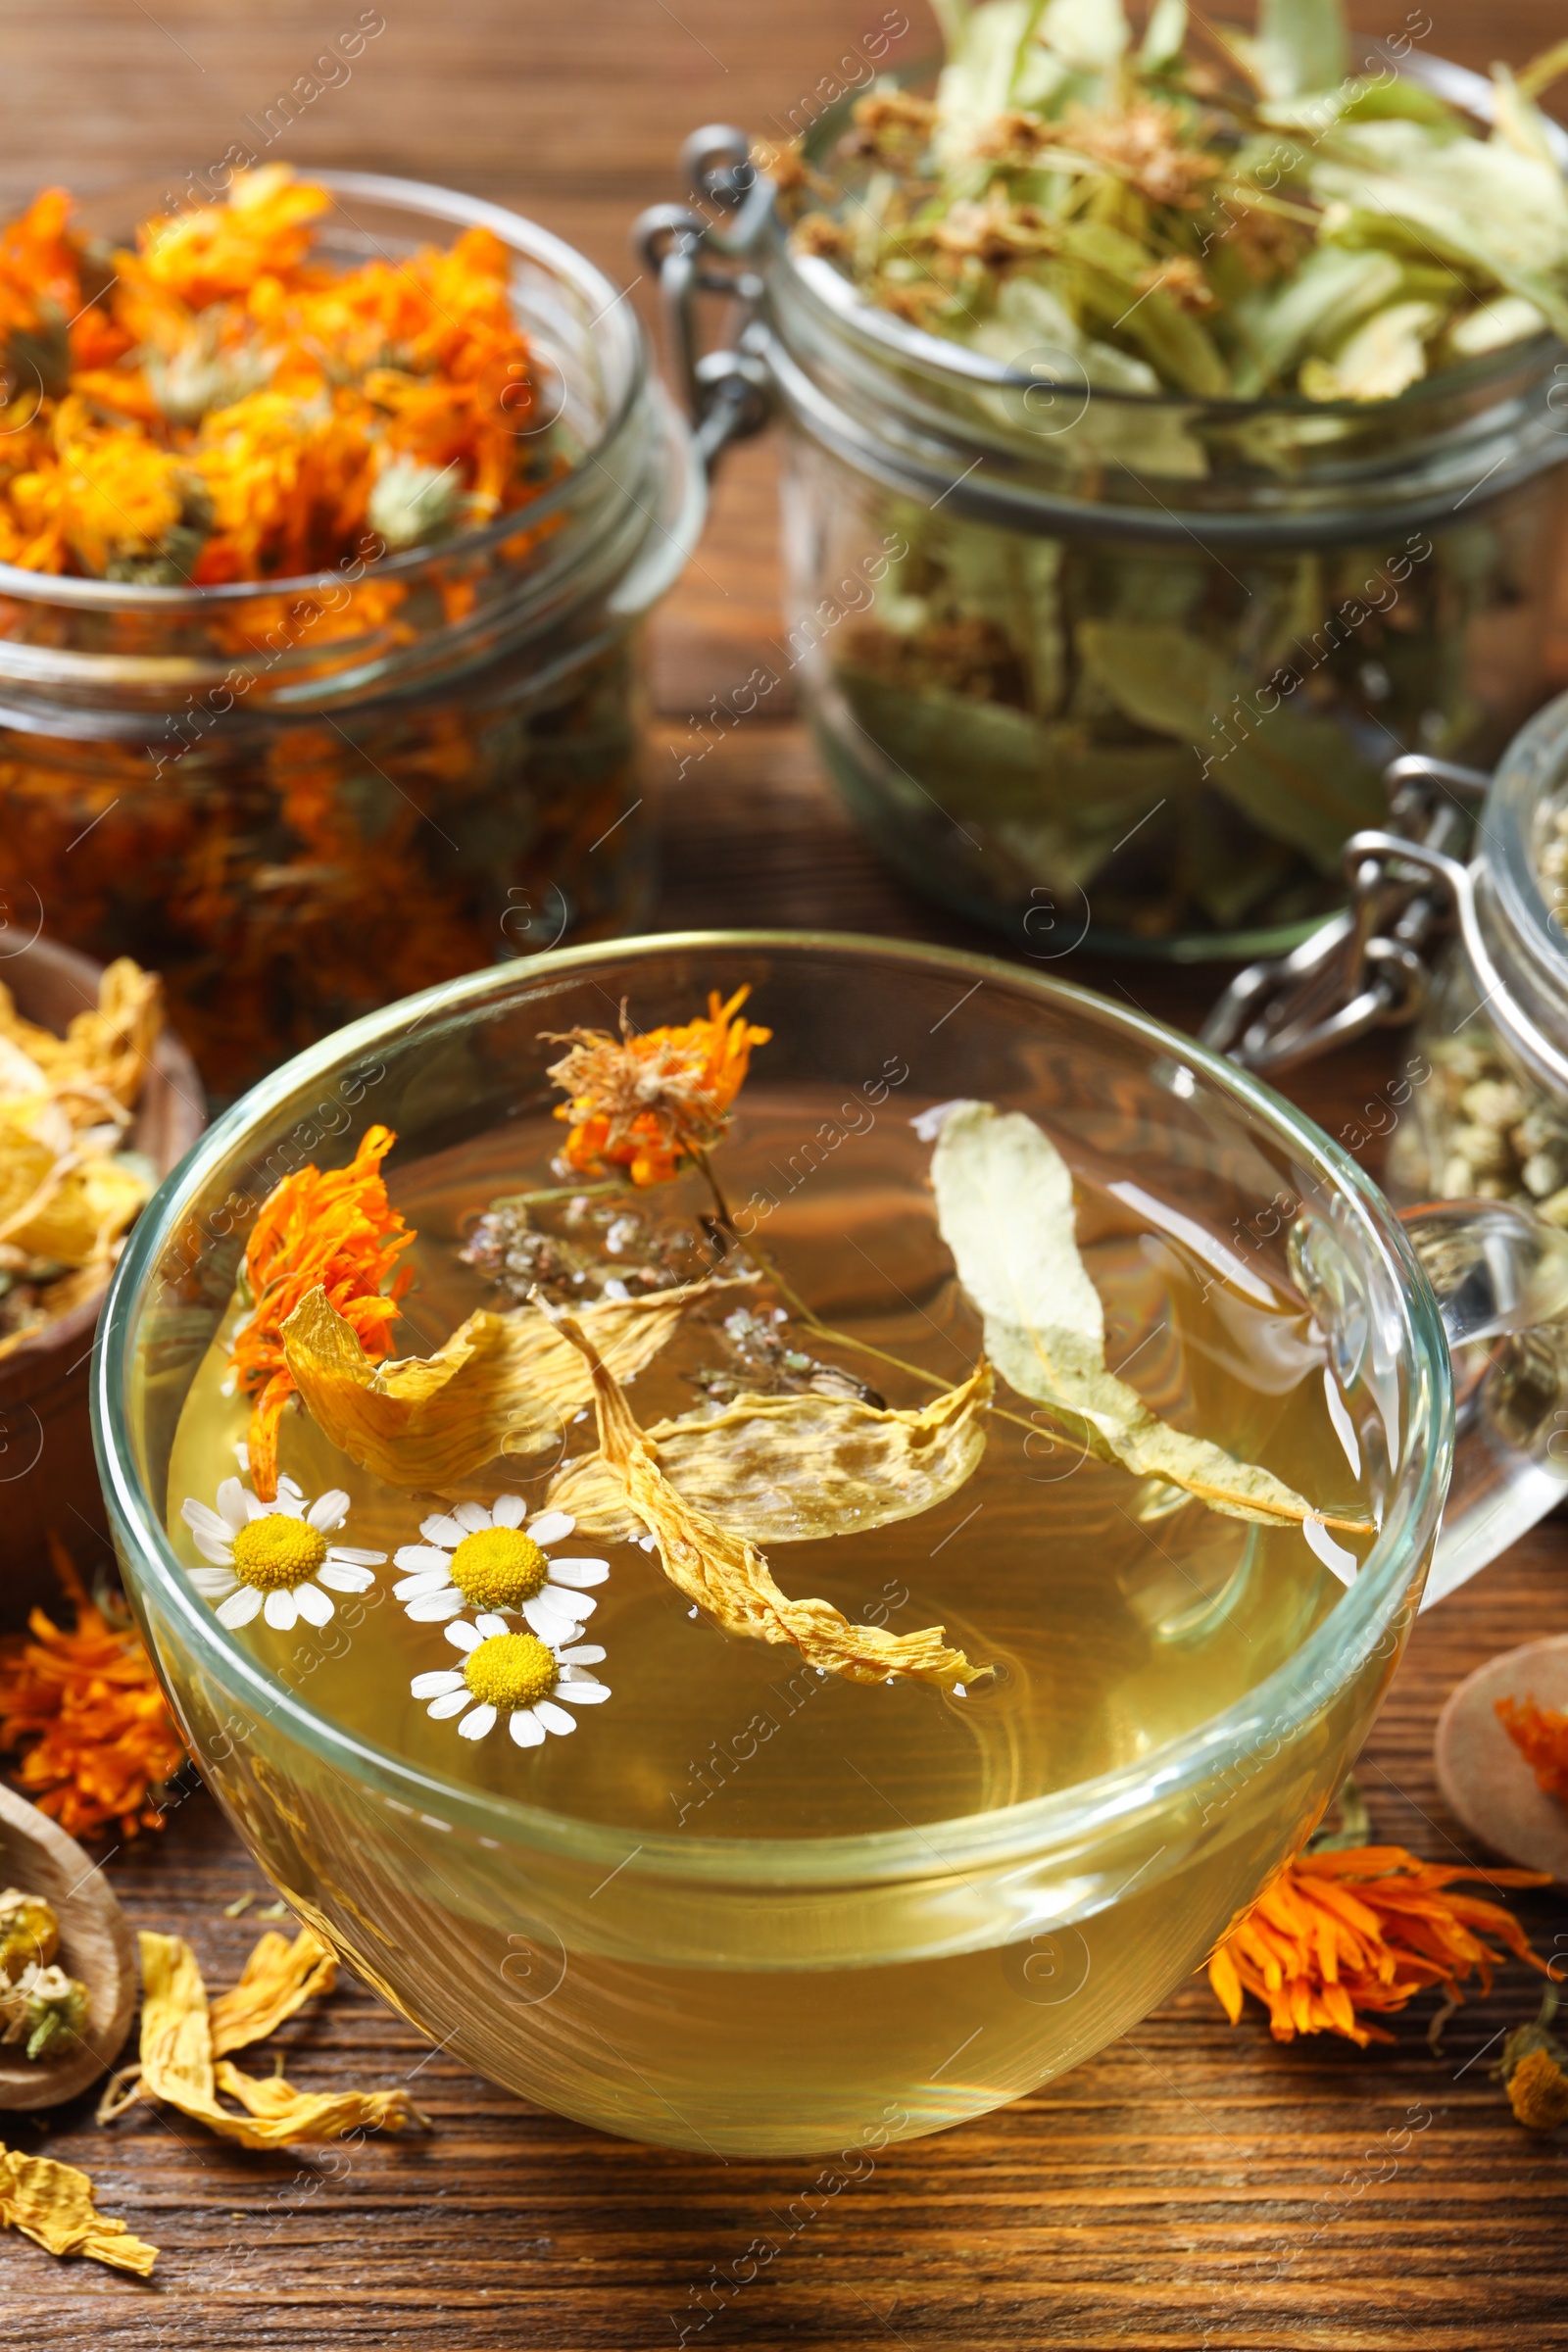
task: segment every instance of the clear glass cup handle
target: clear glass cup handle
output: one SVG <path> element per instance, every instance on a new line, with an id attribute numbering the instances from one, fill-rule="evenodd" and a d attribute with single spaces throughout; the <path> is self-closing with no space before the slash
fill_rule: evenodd
<path id="1" fill-rule="evenodd" d="M 1415 1206 L 1400 1216 L 1436 1295 L 1453 1361 L 1457 1421 L 1454 1472 L 1422 1606 L 1443 1598 L 1568 1496 L 1568 1234 L 1526 1209 L 1504 1201 L 1467 1200 Z"/>

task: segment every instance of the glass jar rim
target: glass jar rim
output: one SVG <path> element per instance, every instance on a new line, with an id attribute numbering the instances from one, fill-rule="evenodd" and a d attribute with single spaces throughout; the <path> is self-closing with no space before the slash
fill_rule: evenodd
<path id="1" fill-rule="evenodd" d="M 1568 692 L 1547 703 L 1512 739 L 1498 764 L 1483 808 L 1476 841 L 1476 862 L 1486 886 L 1482 901 L 1491 918 L 1488 928 L 1509 992 L 1524 998 L 1524 1009 L 1559 1049 L 1568 1049 L 1568 944 L 1561 915 L 1547 905 L 1533 854 L 1535 822 L 1544 797 L 1568 783 Z"/>
<path id="2" fill-rule="evenodd" d="M 1279 416 L 1368 421 L 1369 412 L 1396 425 L 1426 405 L 1479 391 L 1523 368 L 1538 376 L 1566 345 L 1549 327 L 1421 379 L 1396 396 L 1374 403 L 1353 400 L 1316 401 L 1295 393 L 1250 398 L 1215 398 L 1162 388 L 1152 392 L 1102 385 L 1066 387 L 1096 404 L 1133 416 L 1199 415 L 1224 422 Z M 772 267 L 783 269 L 806 306 L 860 341 L 936 379 L 983 390 L 1024 392 L 1054 381 L 929 332 L 861 298 L 852 282 L 821 257 L 793 253 L 775 201 L 766 218 Z M 1495 98 L 1491 80 L 1443 57 L 1399 56 L 1384 41 L 1369 42 L 1368 65 L 1376 59 L 1485 123 L 1495 120 Z M 859 92 L 847 90 L 809 126 L 812 137 L 839 123 Z M 1547 136 L 1560 164 L 1568 173 L 1568 128 L 1548 121 Z M 940 61 L 927 60 L 897 69 L 889 77 L 903 84 L 927 75 Z"/>
<path id="3" fill-rule="evenodd" d="M 929 1878 L 935 1838 L 941 1838 L 943 1867 L 986 1867 L 1067 1847 L 1191 1792 L 1263 1739 L 1287 1740 L 1379 1649 L 1407 1600 L 1412 1562 L 1435 1539 L 1452 1459 L 1453 1402 L 1448 1353 L 1435 1297 L 1390 1205 L 1348 1152 L 1264 1083 L 1151 1017 L 1081 987 L 967 952 L 853 933 L 714 930 L 653 935 L 560 950 L 445 983 L 366 1016 L 285 1063 L 220 1117 L 159 1191 L 131 1233 L 105 1305 L 91 1397 L 99 1471 L 115 1533 L 203 1668 L 335 1769 L 396 1807 L 495 1841 L 593 1861 L 624 1861 L 629 1830 L 563 1815 L 430 1774 L 332 1723 L 232 1642 L 195 1592 L 136 1469 L 132 1430 L 133 1333 L 146 1287 L 210 1170 L 303 1084 L 316 1085 L 419 1027 L 432 1039 L 483 1013 L 514 989 L 574 974 L 601 961 L 741 950 L 875 958 L 999 986 L 1081 1012 L 1163 1054 L 1172 1050 L 1315 1169 L 1353 1214 L 1361 1243 L 1391 1266 L 1403 1326 L 1399 1351 L 1411 1368 L 1409 1440 L 1419 1440 L 1418 1476 L 1397 1483 L 1370 1552 L 1351 1585 L 1290 1659 L 1226 1708 L 1128 1765 L 991 1812 L 884 1832 L 796 1839 L 688 1839 L 645 1834 L 632 1866 L 644 1874 L 706 1884 L 803 1889 Z"/>
<path id="4" fill-rule="evenodd" d="M 1539 376 L 1553 358 L 1568 349 L 1549 327 L 1424 377 L 1392 398 L 1374 403 L 1351 399 L 1316 400 L 1298 393 L 1245 397 L 1201 395 L 1163 387 L 1154 392 L 1099 384 L 1079 385 L 1024 369 L 919 327 L 884 308 L 864 301 L 851 282 L 821 256 L 794 253 L 775 208 L 769 220 L 770 267 L 784 271 L 807 308 L 925 375 L 983 390 L 1025 392 L 1038 388 L 1066 389 L 1092 403 L 1149 416 L 1166 414 L 1240 421 L 1279 416 L 1306 419 L 1403 419 L 1427 404 L 1476 390 L 1523 369 Z"/>
<path id="5" fill-rule="evenodd" d="M 391 175 L 320 168 L 305 175 L 334 195 L 395 206 L 466 228 L 486 227 L 511 249 L 557 274 L 584 299 L 594 325 L 606 324 L 616 345 L 622 385 L 593 446 L 525 509 L 528 528 L 548 519 L 571 499 L 588 466 L 599 463 L 620 435 L 647 385 L 646 344 L 635 313 L 607 274 L 568 242 L 509 208 L 439 185 Z M 52 603 L 83 610 L 135 610 L 172 615 L 183 611 L 206 612 L 260 597 L 302 597 L 336 586 L 342 574 L 330 565 L 309 573 L 198 586 L 110 581 L 31 570 L 0 562 L 0 598 L 18 602 Z M 378 580 L 408 577 L 435 561 L 483 553 L 519 529 L 519 511 L 514 510 L 449 538 L 372 560 L 366 571 Z M 96 204 L 113 198 L 111 189 L 93 197 Z"/>

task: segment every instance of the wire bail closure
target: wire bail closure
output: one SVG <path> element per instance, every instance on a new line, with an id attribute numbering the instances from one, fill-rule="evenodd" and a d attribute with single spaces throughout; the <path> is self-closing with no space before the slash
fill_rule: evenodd
<path id="1" fill-rule="evenodd" d="M 647 209 L 632 226 L 632 249 L 659 286 L 669 367 L 692 422 L 699 455 L 710 473 L 724 449 L 764 429 L 774 406 L 759 318 L 764 282 L 749 262 L 774 205 L 773 183 L 751 163 L 749 136 L 733 125 L 710 124 L 692 133 L 681 148 L 681 175 L 696 197 L 731 220 L 727 225 L 689 205 L 663 204 Z M 728 298 L 723 341 L 710 351 L 701 351 L 698 300 L 703 293 Z"/>
<path id="2" fill-rule="evenodd" d="M 1458 920 L 1468 939 L 1475 930 L 1472 875 L 1451 853 L 1466 846 L 1474 808 L 1492 784 L 1489 774 L 1420 755 L 1403 755 L 1384 771 L 1391 808 L 1389 828 L 1364 830 L 1348 839 L 1343 852 L 1350 903 L 1288 955 L 1252 963 L 1237 975 L 1216 1003 L 1200 1034 L 1203 1042 L 1244 1068 L 1262 1073 L 1283 1071 L 1378 1027 L 1404 1023 L 1419 1011 L 1428 983 L 1427 948 Z"/>

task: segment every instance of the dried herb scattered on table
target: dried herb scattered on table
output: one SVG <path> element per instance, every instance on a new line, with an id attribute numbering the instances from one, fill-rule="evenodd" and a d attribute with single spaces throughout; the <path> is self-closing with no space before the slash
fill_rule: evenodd
<path id="1" fill-rule="evenodd" d="M 78 2169 L 45 2157 L 27 2155 L 0 2146 L 0 2225 L 20 2231 L 56 2256 L 80 2254 L 144 2278 L 151 2275 L 159 2249 L 133 2236 L 122 2222 L 101 2215 L 94 2205 L 91 2180 Z"/>
<path id="2" fill-rule="evenodd" d="M 1391 2042 L 1396 2037 L 1372 2019 L 1398 2011 L 1427 1987 L 1440 1986 L 1450 2007 L 1462 2001 L 1459 1986 L 1477 1974 L 1484 1993 L 1505 1955 L 1485 1939 L 1492 1936 L 1514 1956 L 1548 1974 L 1519 1924 L 1500 1904 L 1453 1890 L 1457 1883 L 1477 1879 L 1491 1886 L 1527 1887 L 1550 1885 L 1549 1875 L 1518 1870 L 1486 1870 L 1426 1862 L 1401 1846 L 1364 1842 L 1371 1824 L 1354 1784 L 1348 1781 L 1341 1799 L 1344 1829 L 1323 1834 L 1279 1871 L 1217 1945 L 1207 1964 L 1209 1980 L 1233 2025 L 1240 2021 L 1247 1992 L 1266 2003 L 1275 2040 L 1327 2032 L 1358 2043 Z"/>
<path id="3" fill-rule="evenodd" d="M 210 2004 L 195 1953 L 182 1938 L 142 1931 L 139 1936 L 143 1988 L 139 2061 L 114 2076 L 100 2102 L 98 2121 L 112 2122 L 141 2100 L 160 2100 L 248 2148 L 263 2149 L 341 2136 L 365 2129 L 400 2130 L 424 2121 L 404 2090 L 312 2093 L 295 2089 L 278 2072 L 268 2078 L 252 2077 L 233 2065 L 226 2054 L 264 2039 L 310 1998 L 332 1990 L 337 1967 L 331 1950 L 307 1927 L 291 1942 L 270 1931 L 256 1944 L 235 1986 Z M 220 2090 L 246 2111 L 238 2115 L 219 2102 Z"/>
<path id="4" fill-rule="evenodd" d="M 58 1628 L 41 1609 L 31 1612 L 28 1636 L 0 1640 L 0 1751 L 19 1753 L 13 1777 L 29 1797 L 75 1838 L 116 1827 L 122 1838 L 165 1824 L 158 1793 L 185 1760 L 185 1751 L 139 1636 L 122 1603 L 91 1601 L 64 1547 L 53 1541 L 55 1566 L 74 1610 L 72 1629 Z"/>

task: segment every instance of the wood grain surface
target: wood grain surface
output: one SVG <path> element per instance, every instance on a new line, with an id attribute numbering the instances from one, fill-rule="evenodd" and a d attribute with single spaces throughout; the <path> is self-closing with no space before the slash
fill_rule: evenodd
<path id="1" fill-rule="evenodd" d="M 816 2180 L 811 2163 L 723 2164 L 625 2144 L 526 2107 L 435 2053 L 369 1995 L 349 1985 L 279 2034 L 290 2079 L 312 2087 L 408 2082 L 435 2132 L 334 2154 L 250 2155 L 144 2109 L 104 2132 L 84 2104 L 9 2135 L 91 2170 L 104 2207 L 164 2249 L 148 2285 L 0 2236 L 0 2345 L 24 2352 L 581 2352 L 697 2345 L 991 2351 L 991 2347 L 1181 2347 L 1183 2352 L 1552 2352 L 1568 2345 L 1564 2215 L 1568 2148 L 1519 2132 L 1489 2073 L 1505 2027 L 1535 2011 L 1536 1985 L 1511 1968 L 1492 1997 L 1461 2010 L 1435 2057 L 1414 2014 L 1392 2051 L 1272 2042 L 1254 2013 L 1233 2032 L 1200 1982 L 1089 2065 L 986 2121 L 880 2155 L 870 2175 L 823 2195 L 763 2274 L 726 2299 L 702 2291 Z M 673 153 L 686 128 L 715 118 L 774 128 L 883 17 L 883 0 L 381 0 L 385 27 L 273 147 L 291 161 L 410 172 L 514 202 L 626 278 L 625 224 L 643 203 L 676 195 Z M 797 723 L 775 701 L 670 787 L 691 712 L 747 675 L 777 634 L 773 455 L 764 442 L 736 454 L 719 488 L 709 537 L 655 631 L 653 773 L 664 870 L 656 922 L 822 924 L 1001 948 L 926 908 L 881 870 L 831 801 Z M 9 0 L 0 104 L 0 197 L 151 175 L 170 187 L 213 161 L 361 15 L 355 0 L 59 0 L 49 9 Z M 1379 1833 L 1438 1858 L 1469 1854 L 1433 1783 L 1432 1726 L 1446 1691 L 1486 1657 L 1564 1623 L 1564 1529 L 1544 1527 L 1420 1625 L 1361 1768 Z M 188 1935 L 215 1987 L 233 1979 L 260 1927 L 222 1906 L 268 1889 L 194 1781 L 162 1832 L 110 1854 L 107 1869 L 133 1921 Z M 1474 64 L 1528 55 L 1564 31 L 1561 0 L 1430 0 L 1431 47 Z M 1402 1046 L 1387 1034 L 1294 1081 L 1290 1091 L 1333 1132 L 1393 1073 Z M 1191 1026 L 1201 1016 L 1215 978 L 1076 962 L 1059 968 Z M 1540 1946 L 1568 1955 L 1568 1907 L 1520 1900 Z M 1412 12 L 1395 1 L 1357 11 L 1364 30 L 1395 32 Z M 911 0 L 908 51 L 930 46 L 929 21 Z"/>

